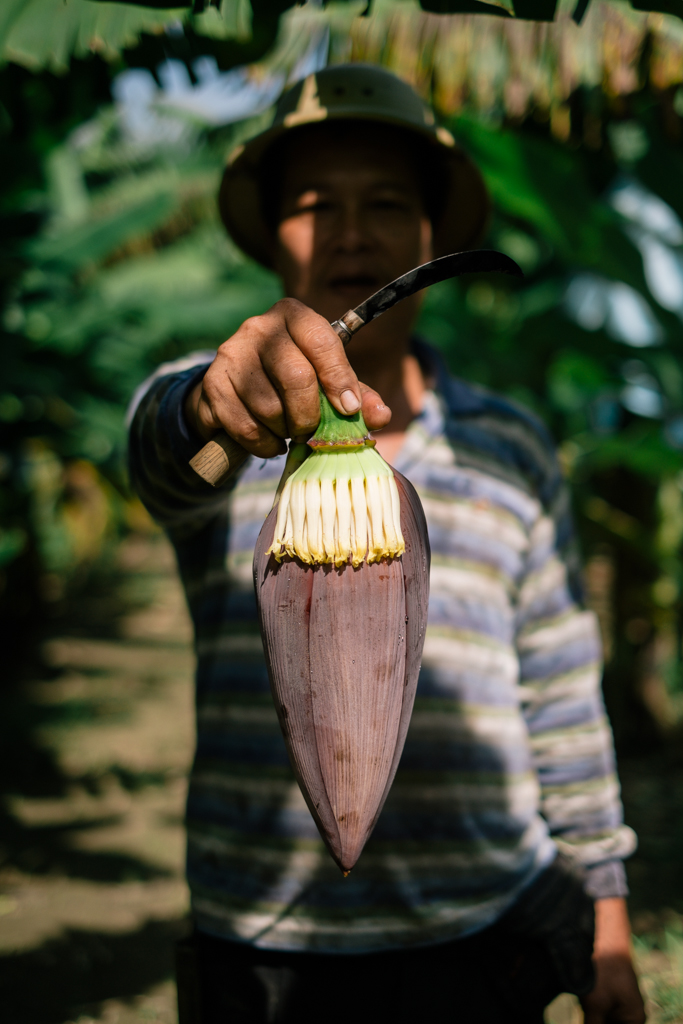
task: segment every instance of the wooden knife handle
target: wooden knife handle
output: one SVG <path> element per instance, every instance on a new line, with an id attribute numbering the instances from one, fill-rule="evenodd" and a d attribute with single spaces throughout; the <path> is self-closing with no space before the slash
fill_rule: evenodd
<path id="1" fill-rule="evenodd" d="M 191 459 L 189 464 L 201 478 L 214 487 L 219 487 L 226 482 L 228 475 L 239 467 L 248 458 L 248 452 L 224 432 L 220 431 Z M 365 323 L 350 309 L 341 319 L 330 324 L 346 346 L 353 335 Z"/>
<path id="2" fill-rule="evenodd" d="M 226 482 L 228 476 L 242 464 L 248 457 L 248 452 L 228 435 L 221 430 L 191 459 L 189 464 L 201 478 L 214 487 L 219 487 Z"/>

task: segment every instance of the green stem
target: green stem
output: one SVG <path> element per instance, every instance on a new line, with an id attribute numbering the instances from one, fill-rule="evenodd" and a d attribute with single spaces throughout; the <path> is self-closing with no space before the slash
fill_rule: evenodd
<path id="1" fill-rule="evenodd" d="M 315 449 L 342 448 L 359 448 L 374 443 L 369 437 L 368 430 L 360 411 L 350 416 L 346 416 L 338 413 L 328 400 L 321 388 L 319 392 L 321 414 L 318 428 L 308 444 Z"/>

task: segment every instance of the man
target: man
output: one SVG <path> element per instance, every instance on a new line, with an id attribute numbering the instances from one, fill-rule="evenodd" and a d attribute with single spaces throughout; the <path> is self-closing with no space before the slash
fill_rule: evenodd
<path id="1" fill-rule="evenodd" d="M 242 249 L 280 274 L 287 298 L 242 325 L 214 356 L 161 370 L 139 395 L 131 432 L 131 467 L 135 487 L 174 543 L 196 631 L 198 745 L 188 800 L 188 863 L 204 1022 L 415 1021 L 540 1022 L 546 1005 L 562 990 L 581 995 L 588 1024 L 645 1020 L 631 961 L 623 860 L 635 843 L 622 821 L 611 740 L 599 688 L 599 644 L 593 616 L 580 607 L 568 555 L 567 503 L 553 452 L 543 429 L 528 413 L 450 377 L 435 353 L 411 335 L 420 299 L 406 300 L 359 333 L 345 350 L 328 324 L 403 272 L 438 255 L 474 246 L 485 225 L 489 205 L 479 173 L 410 88 L 382 70 L 356 64 L 311 75 L 282 98 L 272 127 L 237 150 L 226 171 L 220 197 L 223 220 Z M 252 550 L 282 470 L 286 438 L 309 438 L 319 419 L 318 380 L 339 412 L 361 410 L 383 456 L 413 481 L 424 503 L 432 549 L 430 620 L 415 710 L 399 771 L 374 833 L 352 875 L 345 881 L 325 851 L 291 773 L 268 690 L 251 580 Z M 187 466 L 192 455 L 221 428 L 252 456 L 215 492 Z"/>

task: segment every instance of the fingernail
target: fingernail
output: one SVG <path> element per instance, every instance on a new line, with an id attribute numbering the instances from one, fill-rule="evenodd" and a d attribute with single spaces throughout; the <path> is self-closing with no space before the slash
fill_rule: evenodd
<path id="1" fill-rule="evenodd" d="M 352 414 L 356 412 L 360 409 L 361 405 L 360 401 L 352 390 L 348 389 L 341 393 L 340 398 L 341 403 L 344 409 L 347 414 Z"/>

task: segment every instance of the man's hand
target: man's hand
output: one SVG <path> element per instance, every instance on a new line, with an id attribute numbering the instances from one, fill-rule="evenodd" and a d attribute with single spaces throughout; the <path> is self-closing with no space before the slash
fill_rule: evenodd
<path id="1" fill-rule="evenodd" d="M 392 414 L 377 393 L 360 384 L 346 357 L 342 342 L 325 319 L 297 300 L 286 297 L 264 314 L 245 321 L 234 335 L 221 345 L 202 382 L 189 394 L 184 412 L 192 429 L 207 441 L 221 427 L 251 453 L 264 459 L 285 452 L 284 438 L 309 437 L 319 422 L 318 379 L 332 405 L 342 414 L 351 414 L 361 409 L 368 429 L 379 429 L 389 422 Z"/>
<path id="2" fill-rule="evenodd" d="M 631 957 L 630 926 L 625 901 L 619 897 L 596 900 L 596 926 L 594 948 L 594 962 L 596 974 L 595 988 L 581 1000 L 584 1011 L 584 1024 L 644 1024 L 646 1016 Z"/>

